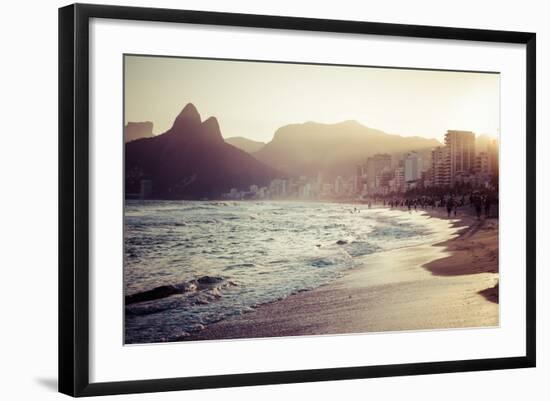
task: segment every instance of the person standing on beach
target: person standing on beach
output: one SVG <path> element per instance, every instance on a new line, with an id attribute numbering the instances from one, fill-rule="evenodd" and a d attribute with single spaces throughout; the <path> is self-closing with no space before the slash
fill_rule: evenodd
<path id="1" fill-rule="evenodd" d="M 450 217 L 452 209 L 453 211 L 454 204 L 454 200 L 452 196 L 448 198 L 446 205 L 448 216 L 449 219 Z M 456 216 L 456 211 L 455 214 Z"/>
<path id="2" fill-rule="evenodd" d="M 474 195 L 472 202 L 473 200 L 474 207 L 476 212 L 477 220 L 481 220 L 481 214 L 482 204 L 482 200 L 480 195 Z"/>

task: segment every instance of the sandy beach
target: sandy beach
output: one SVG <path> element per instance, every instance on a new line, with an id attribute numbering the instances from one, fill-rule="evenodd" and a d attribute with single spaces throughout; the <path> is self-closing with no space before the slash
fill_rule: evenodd
<path id="1" fill-rule="evenodd" d="M 436 241 L 424 245 L 397 249 L 370 255 L 363 266 L 350 271 L 342 277 L 331 283 L 310 291 L 299 292 L 279 301 L 261 305 L 251 312 L 212 324 L 200 332 L 179 340 L 204 340 L 312 335 L 479 327 L 499 326 L 498 285 L 498 219 L 477 220 L 467 214 L 449 220 L 438 210 L 429 212 L 434 226 L 441 234 Z"/>

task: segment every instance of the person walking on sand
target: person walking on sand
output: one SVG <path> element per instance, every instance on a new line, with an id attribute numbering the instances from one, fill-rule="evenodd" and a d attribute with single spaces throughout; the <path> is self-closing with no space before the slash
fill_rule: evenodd
<path id="1" fill-rule="evenodd" d="M 476 212 L 477 220 L 481 220 L 481 216 L 482 202 L 481 196 L 477 195 L 475 197 L 474 195 L 473 201 L 474 207 Z"/>
<path id="2" fill-rule="evenodd" d="M 454 199 L 451 197 L 449 197 L 447 201 L 446 205 L 448 216 L 449 219 L 450 217 L 452 209 L 453 211 L 454 203 Z"/>

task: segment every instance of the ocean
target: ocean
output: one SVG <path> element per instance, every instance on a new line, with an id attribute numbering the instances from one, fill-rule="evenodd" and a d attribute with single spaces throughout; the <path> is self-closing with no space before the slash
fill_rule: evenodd
<path id="1" fill-rule="evenodd" d="M 212 323 L 251 311 L 259 305 L 281 299 L 298 292 L 315 288 L 332 282 L 350 269 L 368 265 L 365 257 L 375 252 L 428 243 L 438 236 L 429 223 L 429 217 L 419 212 L 410 213 L 382 208 L 368 209 L 366 205 L 334 203 L 251 201 L 128 201 L 125 206 L 125 231 L 124 292 L 126 297 L 125 314 L 125 344 L 152 343 L 183 340 Z"/>

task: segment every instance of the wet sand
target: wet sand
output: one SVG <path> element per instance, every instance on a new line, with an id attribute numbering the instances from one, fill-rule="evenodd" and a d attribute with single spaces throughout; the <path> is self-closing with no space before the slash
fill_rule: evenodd
<path id="1" fill-rule="evenodd" d="M 334 334 L 499 326 L 498 287 L 498 220 L 494 219 L 478 222 L 470 216 L 465 216 L 452 222 L 433 216 L 431 222 L 441 235 L 436 241 L 430 244 L 399 249 L 374 254 L 367 257 L 363 266 L 353 270 L 334 282 L 316 289 L 295 294 L 282 300 L 260 306 L 252 312 L 216 323 L 184 340 L 204 340 Z M 434 216 L 442 216 L 439 211 L 428 213 Z"/>

